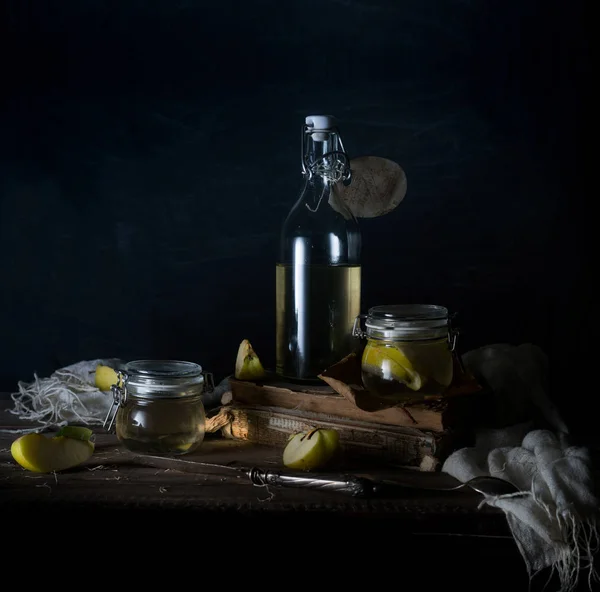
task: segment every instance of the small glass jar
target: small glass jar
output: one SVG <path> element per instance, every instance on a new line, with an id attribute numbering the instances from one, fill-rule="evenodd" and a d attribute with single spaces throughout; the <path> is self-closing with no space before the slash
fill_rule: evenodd
<path id="1" fill-rule="evenodd" d="M 435 305 L 393 305 L 372 307 L 366 315 L 361 315 L 355 319 L 353 334 L 367 340 L 362 354 L 361 369 L 363 385 L 373 395 L 400 403 L 421 400 L 430 397 L 442 396 L 453 380 L 454 351 L 457 334 L 451 327 L 447 308 Z M 361 319 L 365 319 L 365 332 L 360 327 Z"/>
<path id="2" fill-rule="evenodd" d="M 206 417 L 202 396 L 214 388 L 211 374 L 202 371 L 201 366 L 191 362 L 171 360 L 162 361 L 140 360 L 128 363 L 123 371 L 119 373 L 119 383 L 112 387 L 116 409 L 113 408 L 109 432 L 116 417 L 116 434 L 120 442 L 129 450 L 140 453 L 163 455 L 182 455 L 194 450 L 204 441 Z"/>

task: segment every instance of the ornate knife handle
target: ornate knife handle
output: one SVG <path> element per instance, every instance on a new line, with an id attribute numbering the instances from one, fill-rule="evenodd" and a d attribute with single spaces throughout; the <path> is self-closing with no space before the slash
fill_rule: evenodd
<path id="1" fill-rule="evenodd" d="M 249 478 L 254 485 L 261 486 L 270 485 L 289 488 L 301 488 L 339 493 L 355 497 L 371 497 L 375 492 L 375 484 L 368 479 L 350 475 L 346 475 L 341 479 L 323 474 L 305 473 L 292 474 L 275 471 L 265 471 L 253 467 L 249 472 Z"/>

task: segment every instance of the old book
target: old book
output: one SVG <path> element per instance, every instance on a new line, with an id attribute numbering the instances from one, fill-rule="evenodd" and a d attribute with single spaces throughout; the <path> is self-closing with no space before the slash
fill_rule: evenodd
<path id="1" fill-rule="evenodd" d="M 450 432 L 434 432 L 406 426 L 383 425 L 359 420 L 351 420 L 325 414 L 283 408 L 262 406 L 258 408 L 231 403 L 220 408 L 219 415 L 226 416 L 228 421 L 221 431 L 223 437 L 249 441 L 258 444 L 284 448 L 291 434 L 316 427 L 333 428 L 339 432 L 341 449 L 346 459 L 352 461 L 366 459 L 378 463 L 429 471 L 436 471 L 449 453 L 462 443 L 460 435 Z"/>
<path id="2" fill-rule="evenodd" d="M 436 432 L 453 431 L 466 429 L 474 423 L 474 417 L 483 415 L 486 398 L 480 395 L 467 394 L 432 400 L 404 407 L 394 406 L 385 408 L 369 407 L 365 405 L 361 409 L 361 401 L 353 402 L 340 394 L 328 385 L 301 388 L 296 385 L 286 385 L 274 383 L 256 383 L 230 379 L 230 390 L 225 393 L 221 401 L 223 405 L 230 402 L 238 405 L 254 407 L 272 407 L 309 413 L 319 413 L 344 419 L 386 426 L 407 427 Z"/>

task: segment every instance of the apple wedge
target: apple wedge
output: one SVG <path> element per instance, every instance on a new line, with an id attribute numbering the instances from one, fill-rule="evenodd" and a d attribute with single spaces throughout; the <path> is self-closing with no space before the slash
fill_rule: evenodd
<path id="1" fill-rule="evenodd" d="M 88 460 L 93 454 L 95 447 L 89 439 L 81 439 L 81 432 L 77 438 L 64 435 L 49 437 L 35 433 L 20 436 L 11 444 L 11 453 L 15 461 L 24 468 L 32 472 L 45 473 L 62 471 L 76 466 Z"/>
<path id="2" fill-rule="evenodd" d="M 266 376 L 266 373 L 262 364 L 257 354 L 248 340 L 244 339 L 240 344 L 236 360 L 234 377 L 239 380 L 257 380 Z"/>
<path id="3" fill-rule="evenodd" d="M 294 469 L 309 470 L 321 467 L 327 464 L 338 450 L 339 446 L 339 435 L 336 430 L 330 429 L 317 428 L 306 432 L 301 432 L 294 435 L 290 438 L 284 450 L 283 457 L 283 463 L 286 467 Z"/>

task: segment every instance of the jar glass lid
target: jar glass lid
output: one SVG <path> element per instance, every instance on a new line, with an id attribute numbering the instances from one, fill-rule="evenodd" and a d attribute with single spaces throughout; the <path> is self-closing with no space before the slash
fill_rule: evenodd
<path id="1" fill-rule="evenodd" d="M 130 375 L 134 373 L 149 377 L 160 378 L 182 378 L 200 375 L 203 369 L 198 364 L 190 362 L 174 360 L 137 360 L 128 363 L 126 366 L 126 372 Z"/>
<path id="2" fill-rule="evenodd" d="M 367 331 L 367 335 L 377 338 L 387 338 L 406 337 L 416 339 L 431 339 L 446 336 L 448 329 L 448 309 L 438 305 L 416 304 L 403 304 L 401 305 L 386 305 L 373 307 L 369 310 L 365 324 Z"/>
<path id="3" fill-rule="evenodd" d="M 127 363 L 124 368 L 125 378 L 125 386 L 132 395 L 150 397 L 155 396 L 164 397 L 193 395 L 201 392 L 204 384 L 204 377 L 201 366 L 192 362 L 173 360 L 137 360 Z"/>

